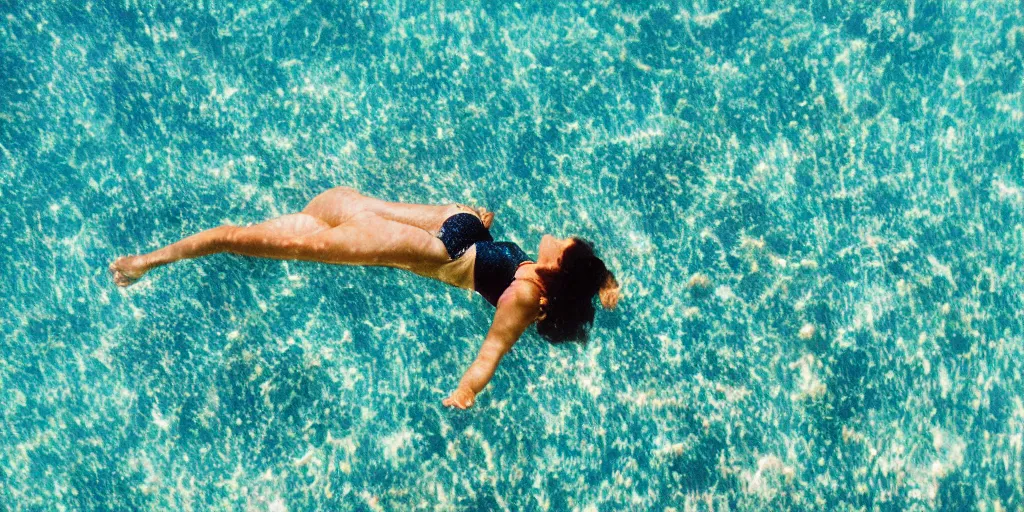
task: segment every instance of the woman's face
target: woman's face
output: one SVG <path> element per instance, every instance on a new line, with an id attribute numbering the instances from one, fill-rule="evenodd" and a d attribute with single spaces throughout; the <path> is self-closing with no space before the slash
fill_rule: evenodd
<path id="1" fill-rule="evenodd" d="M 537 264 L 546 267 L 557 267 L 560 259 L 565 250 L 575 242 L 570 238 L 560 239 L 550 235 L 543 235 L 538 251 L 538 259 Z"/>

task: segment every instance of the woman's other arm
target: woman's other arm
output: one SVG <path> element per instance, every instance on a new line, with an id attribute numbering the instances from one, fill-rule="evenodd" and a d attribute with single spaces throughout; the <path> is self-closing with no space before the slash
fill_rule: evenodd
<path id="1" fill-rule="evenodd" d="M 513 283 L 498 300 L 497 309 L 491 326 L 475 360 L 464 374 L 457 389 L 443 401 L 444 405 L 465 409 L 473 405 L 476 396 L 490 381 L 501 359 L 513 346 L 525 330 L 537 317 L 539 310 L 539 291 L 534 287 L 525 283 Z"/>

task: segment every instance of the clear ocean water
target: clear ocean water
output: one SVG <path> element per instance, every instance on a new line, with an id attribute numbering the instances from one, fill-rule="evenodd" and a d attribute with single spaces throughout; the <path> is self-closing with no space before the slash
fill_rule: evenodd
<path id="1" fill-rule="evenodd" d="M 12 0 L 0 8 L 0 510 L 1021 510 L 1024 505 L 1024 323 L 1020 272 L 1024 265 L 1024 12 L 1019 2 L 880 1 L 500 2 Z M 297 210 L 321 191 L 341 184 L 393 201 L 477 204 L 496 211 L 495 238 L 517 242 L 533 255 L 543 233 L 591 238 L 625 287 L 618 312 L 599 312 L 588 347 L 554 347 L 529 329 L 469 412 L 441 407 L 484 338 L 493 310 L 481 297 L 393 269 L 344 267 L 219 255 L 160 268 L 126 291 L 113 286 L 105 268 L 118 255 L 145 252 L 220 223 L 247 224 Z"/>

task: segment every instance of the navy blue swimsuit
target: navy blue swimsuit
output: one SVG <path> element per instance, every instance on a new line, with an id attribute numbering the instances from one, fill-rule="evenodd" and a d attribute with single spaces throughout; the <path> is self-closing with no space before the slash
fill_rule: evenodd
<path id="1" fill-rule="evenodd" d="M 511 242 L 494 242 L 488 230 L 476 216 L 469 213 L 459 213 L 448 218 L 441 227 L 438 237 L 444 244 L 451 260 L 459 258 L 472 245 L 476 244 L 476 256 L 474 272 L 474 289 L 495 307 L 499 297 L 513 282 L 515 273 L 520 264 L 525 261 L 532 261 L 519 246 Z"/>

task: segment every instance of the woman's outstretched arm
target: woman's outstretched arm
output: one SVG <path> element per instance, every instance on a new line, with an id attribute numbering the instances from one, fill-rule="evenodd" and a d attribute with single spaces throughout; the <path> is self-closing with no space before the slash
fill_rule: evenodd
<path id="1" fill-rule="evenodd" d="M 476 396 L 490 381 L 502 357 L 509 351 L 529 325 L 536 319 L 539 312 L 539 293 L 537 289 L 524 283 L 511 285 L 499 299 L 494 319 L 477 357 L 464 374 L 457 389 L 443 401 L 444 405 L 465 409 L 473 405 Z"/>

